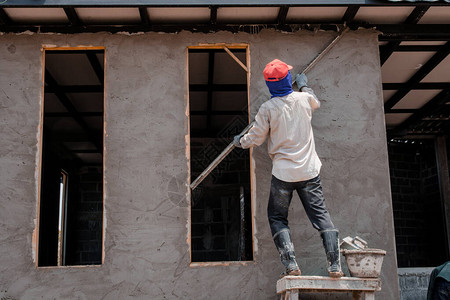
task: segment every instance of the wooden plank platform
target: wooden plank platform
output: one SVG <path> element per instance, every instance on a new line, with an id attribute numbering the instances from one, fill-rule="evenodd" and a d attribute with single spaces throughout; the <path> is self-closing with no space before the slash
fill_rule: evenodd
<path id="1" fill-rule="evenodd" d="M 277 281 L 277 294 L 281 294 L 281 300 L 299 300 L 299 292 L 317 293 L 324 292 L 330 293 L 341 292 L 352 292 L 352 300 L 361 300 L 364 295 L 366 300 L 375 300 L 375 292 L 381 290 L 381 280 L 378 278 L 367 278 L 347 277 L 335 278 L 320 276 L 286 276 Z"/>

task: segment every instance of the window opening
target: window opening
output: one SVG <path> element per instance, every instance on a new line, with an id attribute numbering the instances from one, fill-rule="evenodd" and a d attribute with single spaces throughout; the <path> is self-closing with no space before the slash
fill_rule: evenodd
<path id="1" fill-rule="evenodd" d="M 38 230 L 38 266 L 60 266 L 101 264 L 103 249 L 103 152 L 104 124 L 103 120 L 104 104 L 103 94 L 104 80 L 104 49 L 91 49 L 59 49 L 44 49 L 44 83 L 42 151 Z"/>
<path id="2" fill-rule="evenodd" d="M 238 134 L 249 124 L 248 101 L 248 78 L 247 47 L 236 48 L 220 46 L 215 48 L 190 47 L 188 50 L 190 127 L 190 146 L 191 182 L 223 151 L 232 140 L 234 135 Z M 191 262 L 247 261 L 253 260 L 253 243 L 251 201 L 250 162 L 250 150 L 234 149 L 191 193 Z"/>

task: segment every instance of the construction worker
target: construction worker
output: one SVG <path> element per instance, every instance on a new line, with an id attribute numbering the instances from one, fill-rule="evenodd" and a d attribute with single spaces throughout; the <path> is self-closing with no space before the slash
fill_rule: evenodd
<path id="1" fill-rule="evenodd" d="M 272 96 L 270 100 L 262 104 L 256 116 L 254 125 L 247 134 L 235 136 L 232 143 L 236 146 L 244 149 L 260 145 L 268 138 L 268 152 L 273 162 L 271 185 L 268 207 L 268 217 L 273 239 L 286 270 L 282 275 L 302 275 L 297 263 L 288 223 L 288 211 L 294 190 L 297 191 L 307 215 L 315 229 L 319 231 L 325 248 L 328 265 L 327 271 L 331 277 L 342 277 L 338 239 L 338 231 L 334 226 L 326 209 L 319 174 L 321 166 L 320 160 L 316 152 L 311 123 L 312 113 L 321 106 L 312 89 L 307 86 L 307 77 L 304 73 L 296 75 L 296 82 L 300 92 L 294 92 L 292 88 L 291 66 L 277 59 L 267 64 L 263 72 L 266 83 Z"/>
<path id="2" fill-rule="evenodd" d="M 427 300 L 446 300 L 450 299 L 450 261 L 449 261 L 433 269 L 430 275 L 429 284 L 427 294 Z"/>

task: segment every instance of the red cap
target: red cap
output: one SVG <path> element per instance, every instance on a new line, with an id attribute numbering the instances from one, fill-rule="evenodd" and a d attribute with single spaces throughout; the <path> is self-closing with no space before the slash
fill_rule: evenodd
<path id="1" fill-rule="evenodd" d="M 264 77 L 266 81 L 277 81 L 281 80 L 286 77 L 288 73 L 293 67 L 289 65 L 278 59 L 275 59 L 267 64 L 263 72 Z"/>

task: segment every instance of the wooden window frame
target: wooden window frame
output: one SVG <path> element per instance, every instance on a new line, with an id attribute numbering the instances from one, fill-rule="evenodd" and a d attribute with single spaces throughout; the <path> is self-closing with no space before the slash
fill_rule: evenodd
<path id="1" fill-rule="evenodd" d="M 248 122 L 251 123 L 250 104 L 250 79 L 251 75 L 250 52 L 250 45 L 245 43 L 233 43 L 229 44 L 225 43 L 220 43 L 208 44 L 200 43 L 195 46 L 188 46 L 186 52 L 186 77 L 187 101 L 186 106 L 187 126 L 186 149 L 186 156 L 189 162 L 191 161 L 190 150 L 190 142 L 191 138 L 190 127 L 190 109 L 189 86 L 189 50 L 196 49 L 206 50 L 211 49 L 225 50 L 247 73 L 247 96 L 248 118 Z M 196 178 L 191 178 L 191 167 L 188 162 L 189 180 L 187 195 L 188 195 L 188 224 L 187 241 L 189 249 L 189 267 L 196 267 L 222 266 L 239 265 L 247 265 L 255 263 L 255 252 L 254 205 L 255 192 L 254 185 L 254 176 L 253 149 L 249 148 L 250 172 L 250 193 L 251 197 L 250 201 L 251 213 L 252 260 L 242 261 L 222 261 L 200 262 L 192 262 L 192 255 L 191 228 L 192 219 L 191 218 L 191 192 L 190 183 Z M 232 52 L 233 49 L 244 49 L 246 52 L 246 60 L 247 64 L 242 63 Z"/>
<path id="2" fill-rule="evenodd" d="M 106 84 L 106 76 L 103 77 L 103 84 L 104 88 L 103 93 L 103 147 L 102 151 L 103 163 L 103 185 L 102 200 L 103 204 L 102 211 L 102 253 L 101 264 L 83 265 L 59 265 L 60 260 L 59 258 L 60 254 L 59 249 L 58 250 L 57 257 L 58 265 L 54 266 L 39 266 L 39 231 L 40 217 L 41 195 L 42 172 L 43 154 L 43 139 L 44 117 L 45 83 L 45 70 L 46 64 L 45 55 L 47 51 L 51 51 L 102 50 L 104 51 L 104 73 L 106 70 L 106 47 L 102 46 L 86 46 L 64 47 L 49 45 L 43 45 L 41 49 L 42 55 L 41 96 L 40 105 L 41 110 L 40 113 L 39 135 L 38 148 L 39 154 L 37 170 L 37 196 L 36 219 L 35 228 L 32 236 L 33 258 L 37 269 L 71 268 L 98 268 L 103 266 L 105 258 L 105 226 L 106 222 L 105 209 L 105 184 L 106 180 L 104 171 L 105 169 L 106 153 L 105 149 L 106 129 L 106 98 L 105 96 L 106 92 L 105 88 Z"/>

